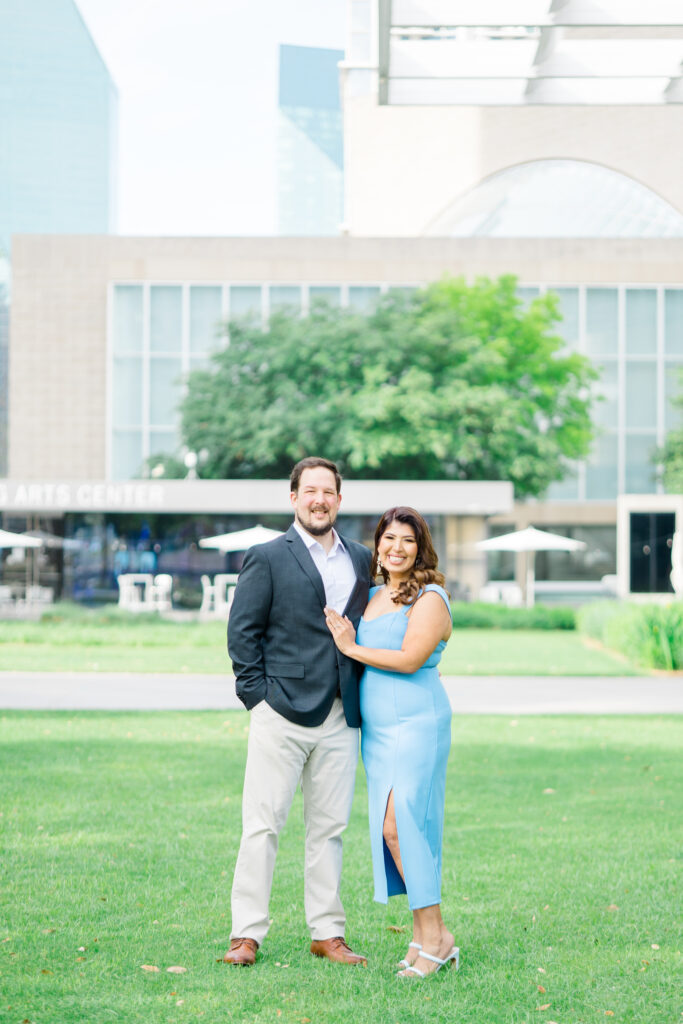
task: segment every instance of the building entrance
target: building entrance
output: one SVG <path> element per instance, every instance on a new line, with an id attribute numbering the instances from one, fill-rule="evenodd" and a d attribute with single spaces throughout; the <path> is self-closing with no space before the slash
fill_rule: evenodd
<path id="1" fill-rule="evenodd" d="M 632 593 L 669 593 L 673 592 L 670 576 L 672 568 L 671 553 L 676 517 L 674 512 L 631 512 L 630 517 L 630 589 Z"/>

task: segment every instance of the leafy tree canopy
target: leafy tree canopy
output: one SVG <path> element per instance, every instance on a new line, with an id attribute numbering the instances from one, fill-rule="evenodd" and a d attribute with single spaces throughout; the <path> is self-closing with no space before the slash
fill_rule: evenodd
<path id="1" fill-rule="evenodd" d="M 511 480 L 517 496 L 538 495 L 566 473 L 567 461 L 585 456 L 591 443 L 590 384 L 596 375 L 584 357 L 566 351 L 553 327 L 560 318 L 555 295 L 548 293 L 525 307 L 516 294 L 516 278 L 509 275 L 496 280 L 479 279 L 472 285 L 449 277 L 413 293 L 391 292 L 368 314 L 317 304 L 305 319 L 291 312 L 275 312 L 266 331 L 257 323 L 236 322 L 229 324 L 229 346 L 213 355 L 210 369 L 192 372 L 181 408 L 183 440 L 190 449 L 209 453 L 200 474 L 212 478 L 287 478 L 293 463 L 307 454 L 322 454 L 336 461 L 349 478 L 407 479 Z"/>
<path id="2" fill-rule="evenodd" d="M 670 431 L 667 436 L 663 448 L 658 452 L 656 457 L 662 468 L 662 477 L 665 488 L 670 493 L 683 493 L 683 425 Z M 672 400 L 672 404 L 683 413 L 683 392 Z M 679 376 L 680 382 L 683 387 L 683 371 Z"/>

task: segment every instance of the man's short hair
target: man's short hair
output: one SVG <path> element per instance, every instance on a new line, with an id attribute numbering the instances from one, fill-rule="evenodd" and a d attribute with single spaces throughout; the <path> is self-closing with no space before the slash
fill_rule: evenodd
<path id="1" fill-rule="evenodd" d="M 293 468 L 290 477 L 290 491 L 294 493 L 298 492 L 299 485 L 301 476 L 304 470 L 308 468 L 322 467 L 328 469 L 334 474 L 337 494 L 339 494 L 341 489 L 341 476 L 335 463 L 329 460 L 320 457 L 312 456 L 301 459 Z"/>

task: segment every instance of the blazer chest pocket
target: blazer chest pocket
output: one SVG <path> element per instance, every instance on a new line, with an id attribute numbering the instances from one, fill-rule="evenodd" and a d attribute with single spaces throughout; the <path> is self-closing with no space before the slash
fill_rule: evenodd
<path id="1" fill-rule="evenodd" d="M 305 669 L 303 664 L 290 663 L 268 662 L 265 670 L 265 674 L 272 677 L 297 678 L 304 678 L 305 674 Z"/>

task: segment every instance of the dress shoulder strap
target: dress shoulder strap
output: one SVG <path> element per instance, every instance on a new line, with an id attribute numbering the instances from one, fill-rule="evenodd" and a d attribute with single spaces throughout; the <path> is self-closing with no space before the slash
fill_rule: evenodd
<path id="1" fill-rule="evenodd" d="M 432 583 L 425 586 L 423 592 L 432 591 L 438 593 L 442 598 L 446 604 L 450 613 L 450 602 L 448 594 L 444 588 L 437 584 Z"/>

